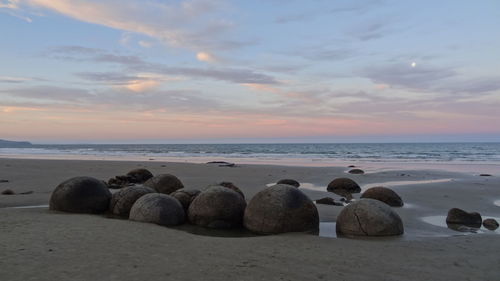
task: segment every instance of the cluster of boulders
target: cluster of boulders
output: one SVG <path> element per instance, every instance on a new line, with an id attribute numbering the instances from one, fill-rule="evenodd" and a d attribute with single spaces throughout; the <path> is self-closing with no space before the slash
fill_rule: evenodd
<path id="1" fill-rule="evenodd" d="M 112 194 L 109 187 L 105 182 L 89 177 L 78 177 L 67 180 L 58 185 L 52 193 L 49 206 L 51 210 L 78 213 L 89 213 L 93 214 L 106 213 L 136 221 L 152 223 L 167 226 L 181 225 L 187 221 L 192 224 L 208 228 L 225 229 L 245 227 L 254 233 L 267 234 L 290 232 L 317 232 L 319 228 L 319 216 L 315 204 L 301 191 L 293 185 L 283 184 L 278 184 L 263 190 L 256 194 L 247 204 L 244 194 L 237 186 L 230 182 L 222 182 L 211 185 L 202 190 L 185 188 L 182 182 L 175 175 L 163 174 L 154 176 L 148 171 L 144 169 L 131 171 L 124 176 L 117 176 L 112 182 L 116 183 L 117 179 L 124 179 L 123 184 L 118 191 Z"/>
<path id="2" fill-rule="evenodd" d="M 477 212 L 468 212 L 458 208 L 453 208 L 449 210 L 446 219 L 447 226 L 453 229 L 460 229 L 461 226 L 464 226 L 472 228 L 479 228 L 482 226 L 490 230 L 495 230 L 499 227 L 499 223 L 494 219 L 490 218 L 483 221 L 482 216 Z"/>

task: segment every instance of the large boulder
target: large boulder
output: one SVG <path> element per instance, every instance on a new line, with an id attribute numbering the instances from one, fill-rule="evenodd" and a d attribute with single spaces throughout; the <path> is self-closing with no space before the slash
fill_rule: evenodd
<path id="1" fill-rule="evenodd" d="M 191 203 L 194 199 L 197 195 L 198 196 L 201 191 L 196 189 L 189 189 L 184 188 L 177 190 L 169 195 L 177 199 L 182 205 L 186 213 Z"/>
<path id="2" fill-rule="evenodd" d="M 470 212 L 470 213 L 458 208 L 453 208 L 448 211 L 446 222 L 448 224 L 458 224 L 477 228 L 481 227 L 482 223 L 482 218 L 480 214 L 476 212 Z"/>
<path id="3" fill-rule="evenodd" d="M 250 201 L 245 211 L 244 220 L 244 226 L 248 229 L 254 232 L 264 234 L 270 234 L 290 232 L 316 232 L 319 228 L 319 217 L 317 209 L 314 203 L 301 191 L 293 186 L 281 184 L 277 184 L 258 192 Z"/>
<path id="4" fill-rule="evenodd" d="M 133 183 L 138 183 L 142 184 L 154 176 L 153 175 L 149 170 L 142 168 L 137 168 L 139 169 L 134 169 L 130 171 L 125 175 L 130 178 L 130 182 Z"/>
<path id="5" fill-rule="evenodd" d="M 144 186 L 150 187 L 154 189 L 158 192 L 160 193 L 169 194 L 175 191 L 184 187 L 184 186 L 180 180 L 175 176 L 170 174 L 161 174 L 151 178 L 147 181 L 144 184 Z"/>
<path id="6" fill-rule="evenodd" d="M 241 226 L 244 212 L 246 206 L 246 202 L 242 196 L 234 190 L 221 186 L 212 186 L 201 192 L 191 203 L 188 210 L 189 221 L 194 224 L 210 228 L 233 228 Z"/>
<path id="7" fill-rule="evenodd" d="M 278 181 L 277 184 L 285 184 L 293 186 L 298 188 L 299 186 L 300 188 L 300 183 L 298 181 L 291 179 L 282 179 Z"/>
<path id="8" fill-rule="evenodd" d="M 135 202 L 130 211 L 129 219 L 136 221 L 154 223 L 159 225 L 170 226 L 180 225 L 185 222 L 186 216 L 183 208 L 180 202 L 176 199 L 166 194 L 154 193 L 149 193 L 141 197 Z"/>
<path id="9" fill-rule="evenodd" d="M 126 187 L 115 193 L 112 196 L 109 209 L 112 214 L 119 216 L 126 217 L 128 218 L 131 209 L 136 200 L 146 194 L 155 192 L 154 190 L 148 187 L 140 186 L 129 186 L 131 187 Z"/>
<path id="10" fill-rule="evenodd" d="M 399 195 L 391 189 L 384 187 L 374 187 L 367 189 L 361 196 L 361 198 L 366 198 L 378 200 L 387 204 L 390 206 L 395 207 L 400 207 L 404 205 L 403 201 Z"/>
<path id="11" fill-rule="evenodd" d="M 402 221 L 398 214 L 386 204 L 374 199 L 360 199 L 360 200 L 352 203 L 345 207 L 340 213 L 337 218 L 336 225 L 336 231 L 338 235 L 359 236 L 387 236 L 400 235 L 404 233 L 404 229 Z"/>
<path id="12" fill-rule="evenodd" d="M 101 213 L 107 211 L 111 198 L 111 194 L 105 183 L 97 179 L 89 177 L 77 177 L 66 180 L 57 186 L 52 193 L 49 205 L 50 209 L 60 211 L 76 213 Z"/>
<path id="13" fill-rule="evenodd" d="M 361 190 L 360 186 L 354 181 L 352 179 L 346 178 L 336 178 L 328 184 L 327 189 L 327 191 L 335 193 L 341 195 L 356 193 L 359 193 Z"/>

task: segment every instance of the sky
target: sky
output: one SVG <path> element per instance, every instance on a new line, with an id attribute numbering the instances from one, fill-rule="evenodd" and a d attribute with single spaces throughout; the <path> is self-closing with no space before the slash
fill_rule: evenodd
<path id="1" fill-rule="evenodd" d="M 441 141 L 500 141 L 500 0 L 431 0 L 302 0 L 191 0 L 187 1 L 147 0 L 0 0 L 0 138 L 32 141 L 38 143 L 82 143 L 241 142 Z"/>

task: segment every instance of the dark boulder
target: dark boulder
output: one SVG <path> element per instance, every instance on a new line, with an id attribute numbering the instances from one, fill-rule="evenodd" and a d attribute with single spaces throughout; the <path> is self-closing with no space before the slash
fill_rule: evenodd
<path id="1" fill-rule="evenodd" d="M 282 179 L 278 181 L 277 184 L 285 184 L 293 186 L 298 188 L 299 186 L 300 188 L 300 183 L 298 181 L 291 179 Z"/>
<path id="2" fill-rule="evenodd" d="M 499 226 L 499 224 L 495 219 L 489 218 L 490 219 L 485 219 L 482 224 L 483 224 L 483 226 L 489 230 L 493 230 L 492 231 L 496 230 Z"/>
<path id="3" fill-rule="evenodd" d="M 353 174 L 364 174 L 364 171 L 360 169 L 352 169 L 348 171 L 348 173 Z"/>
<path id="4" fill-rule="evenodd" d="M 185 222 L 186 216 L 183 207 L 179 201 L 171 196 L 165 194 L 155 193 L 149 193 L 141 197 L 135 202 L 130 211 L 129 219 L 135 221 L 145 222 L 159 224 L 157 225 L 172 226 L 179 225 Z"/>
<path id="5" fill-rule="evenodd" d="M 245 211 L 244 220 L 244 226 L 251 231 L 262 234 L 267 234 L 291 232 L 317 232 L 319 228 L 319 216 L 315 204 L 300 190 L 290 185 L 278 184 L 258 192 L 250 201 Z"/>
<path id="6" fill-rule="evenodd" d="M 0 194 L 5 195 L 15 195 L 15 192 L 14 191 L 10 189 L 7 189 L 1 192 L 3 193 Z"/>
<path id="7" fill-rule="evenodd" d="M 212 186 L 201 192 L 191 203 L 188 210 L 189 221 L 194 224 L 210 228 L 235 228 L 241 226 L 243 218 L 244 211 L 246 207 L 246 203 L 243 197 L 235 191 L 226 187 L 220 186 Z"/>
<path id="8" fill-rule="evenodd" d="M 201 191 L 196 189 L 189 189 L 183 188 L 177 190 L 170 194 L 170 195 L 178 200 L 182 204 L 185 211 L 187 212 L 188 209 L 192 201 L 193 201 L 196 196 L 198 196 Z"/>
<path id="9" fill-rule="evenodd" d="M 108 209 L 111 197 L 111 193 L 107 187 L 102 181 L 89 177 L 76 177 L 67 180 L 58 185 L 52 193 L 49 206 L 51 210 L 78 213 L 100 213 L 104 212 Z"/>
<path id="10" fill-rule="evenodd" d="M 390 207 L 388 205 L 377 200 L 369 199 L 361 199 L 358 201 L 354 202 L 343 208 L 337 218 L 336 225 L 336 231 L 338 235 L 359 236 L 387 236 L 400 235 L 404 233 L 404 229 L 402 221 L 398 214 Z"/>
<path id="11" fill-rule="evenodd" d="M 143 168 L 139 168 L 130 171 L 125 175 L 128 177 L 129 177 L 131 183 L 137 183 L 141 184 L 153 177 L 153 174 L 148 170 Z"/>
<path id="12" fill-rule="evenodd" d="M 327 187 L 327 191 L 335 193 L 340 195 L 345 196 L 346 194 L 359 193 L 361 190 L 360 186 L 354 181 L 352 179 L 346 178 L 337 178 L 330 182 Z"/>
<path id="13" fill-rule="evenodd" d="M 374 187 L 367 189 L 361 196 L 361 198 L 368 198 L 378 200 L 383 202 L 393 207 L 400 207 L 404 205 L 403 201 L 399 195 L 391 189 L 384 187 Z"/>
<path id="14" fill-rule="evenodd" d="M 144 186 L 150 187 L 154 189 L 158 192 L 160 193 L 169 194 L 175 191 L 184 187 L 184 186 L 180 180 L 175 176 L 170 174 L 161 174 L 151 178 L 147 181 L 144 184 Z"/>
<path id="15" fill-rule="evenodd" d="M 112 196 L 109 209 L 112 214 L 119 216 L 126 217 L 128 218 L 131 209 L 136 200 L 146 194 L 156 192 L 152 189 L 147 187 L 141 186 L 129 186 L 131 187 L 126 187 L 115 193 Z"/>
<path id="16" fill-rule="evenodd" d="M 476 212 L 473 212 L 469 213 L 461 209 L 457 208 L 453 208 L 448 211 L 446 222 L 448 224 L 458 224 L 477 228 L 481 227 L 482 223 L 482 218 L 480 214 Z"/>
<path id="17" fill-rule="evenodd" d="M 339 202 L 337 202 L 332 198 L 328 197 L 324 197 L 324 198 L 319 199 L 315 201 L 317 205 L 318 204 L 332 205 L 337 206 L 344 206 L 343 203 Z"/>
<path id="18" fill-rule="evenodd" d="M 233 190 L 240 194 L 243 198 L 245 198 L 244 194 L 241 190 L 240 188 L 239 188 L 231 182 L 221 182 L 216 185 L 221 186 L 222 186 Z"/>

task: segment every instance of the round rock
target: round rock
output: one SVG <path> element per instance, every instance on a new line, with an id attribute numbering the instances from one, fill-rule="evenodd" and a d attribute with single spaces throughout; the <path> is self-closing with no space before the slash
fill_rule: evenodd
<path id="1" fill-rule="evenodd" d="M 225 187 L 233 190 L 240 194 L 243 198 L 245 198 L 244 194 L 241 190 L 240 188 L 239 188 L 231 182 L 221 182 L 217 184 L 216 185 Z"/>
<path id="2" fill-rule="evenodd" d="M 191 203 L 194 199 L 197 195 L 198 196 L 201 191 L 196 189 L 190 189 L 182 188 L 170 194 L 170 195 L 178 200 L 182 205 L 185 211 L 187 211 Z"/>
<path id="3" fill-rule="evenodd" d="M 149 193 L 139 198 L 133 205 L 130 211 L 129 219 L 136 221 L 153 223 L 166 226 L 175 226 L 184 223 L 186 218 L 184 210 L 180 202 L 171 196 L 165 194 L 153 193 Z"/>
<path id="4" fill-rule="evenodd" d="M 128 172 L 126 176 L 130 178 L 130 182 L 137 183 L 143 183 L 153 177 L 153 175 L 149 170 L 142 168 L 137 168 L 139 169 L 135 169 Z"/>
<path id="5" fill-rule="evenodd" d="M 349 193 L 359 193 L 361 190 L 360 186 L 354 181 L 352 179 L 346 178 L 337 178 L 330 182 L 327 187 L 327 191 L 333 192 L 337 194 L 343 195 Z"/>
<path id="6" fill-rule="evenodd" d="M 278 181 L 277 184 L 285 184 L 293 186 L 297 188 L 300 187 L 300 183 L 298 181 L 291 179 L 282 179 Z"/>
<path id="7" fill-rule="evenodd" d="M 194 224 L 210 228 L 233 228 L 241 226 L 246 205 L 246 202 L 242 196 L 234 190 L 221 186 L 212 186 L 201 192 L 191 203 L 188 210 L 189 221 Z"/>
<path id="8" fill-rule="evenodd" d="M 319 217 L 317 209 L 314 203 L 301 191 L 293 186 L 282 184 L 277 184 L 258 192 L 250 201 L 245 211 L 244 220 L 244 226 L 248 229 L 254 232 L 264 234 L 270 234 L 290 232 L 317 232 L 319 228 Z"/>
<path id="9" fill-rule="evenodd" d="M 495 230 L 499 227 L 499 223 L 494 219 L 490 218 L 483 220 L 483 226 L 489 230 L 495 231 L 493 230 Z"/>
<path id="10" fill-rule="evenodd" d="M 391 189 L 384 187 L 374 187 L 367 189 L 361 196 L 361 198 L 366 198 L 378 200 L 387 204 L 390 206 L 395 207 L 400 207 L 404 205 L 403 201 L 399 195 Z"/>
<path id="11" fill-rule="evenodd" d="M 388 205 L 377 200 L 371 199 L 360 199 L 360 200 L 352 203 L 345 207 L 340 213 L 337 218 L 336 225 L 336 231 L 338 235 L 359 236 L 387 236 L 400 235 L 404 233 L 404 229 L 402 221 L 398 214 L 391 209 Z"/>
<path id="12" fill-rule="evenodd" d="M 176 176 L 168 174 L 163 174 L 152 177 L 144 183 L 144 186 L 150 187 L 154 189 L 158 192 L 160 193 L 169 194 L 175 191 L 184 187 L 182 183 Z"/>
<path id="13" fill-rule="evenodd" d="M 136 200 L 146 194 L 155 192 L 154 190 L 148 187 L 140 186 L 129 186 L 131 187 L 126 187 L 115 193 L 112 196 L 109 209 L 112 214 L 124 217 L 128 217 L 131 209 Z"/>
<path id="14" fill-rule="evenodd" d="M 51 210 L 78 213 L 101 213 L 107 211 L 111 198 L 111 194 L 105 183 L 97 179 L 89 177 L 76 177 L 67 180 L 58 185 L 52 193 L 49 205 Z"/>
<path id="15" fill-rule="evenodd" d="M 364 174 L 364 171 L 360 169 L 352 169 L 348 171 L 348 173 L 353 174 Z"/>

